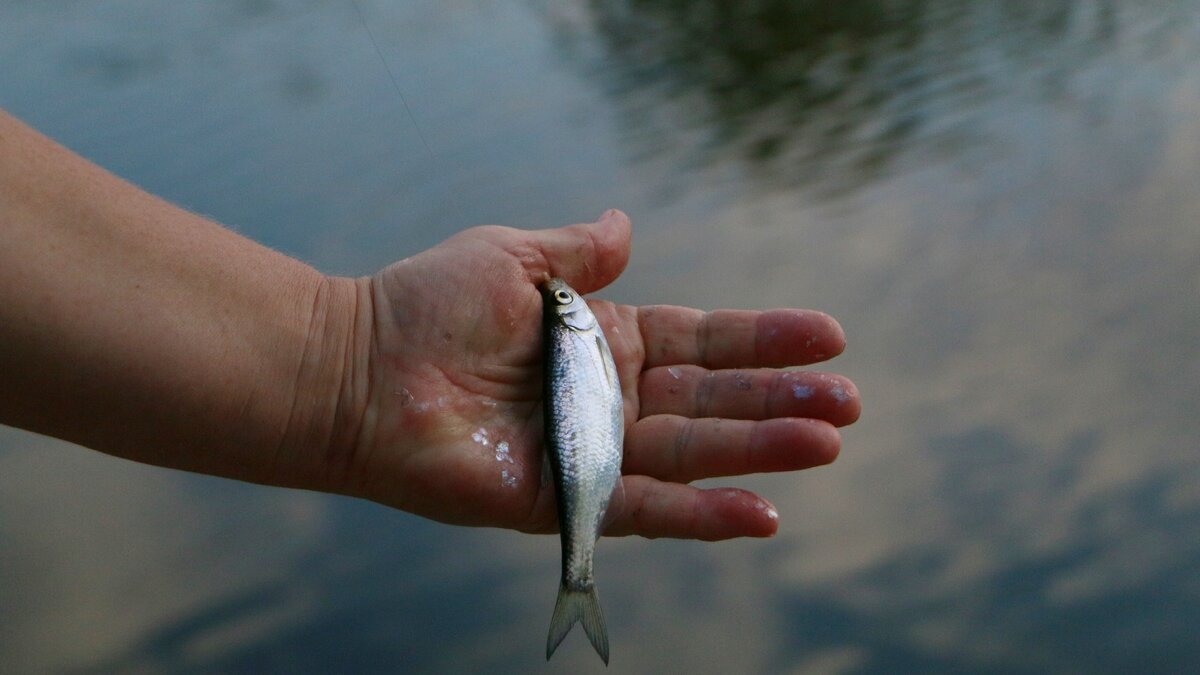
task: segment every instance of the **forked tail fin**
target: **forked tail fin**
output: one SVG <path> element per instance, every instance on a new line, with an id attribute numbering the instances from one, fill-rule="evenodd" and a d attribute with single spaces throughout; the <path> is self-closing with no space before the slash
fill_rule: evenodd
<path id="1" fill-rule="evenodd" d="M 589 640 L 607 666 L 609 659 L 608 639 L 602 611 L 594 587 L 581 591 L 571 591 L 561 582 L 551 621 L 547 641 L 546 658 L 548 660 L 576 622 L 581 622 Z"/>

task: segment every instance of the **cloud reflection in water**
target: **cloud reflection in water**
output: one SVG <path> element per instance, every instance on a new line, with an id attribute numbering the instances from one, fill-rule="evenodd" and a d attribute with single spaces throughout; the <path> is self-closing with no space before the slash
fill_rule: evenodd
<path id="1" fill-rule="evenodd" d="M 78 52 L 65 38 L 44 47 L 49 57 L 0 82 L 0 102 L 59 130 L 99 159 L 328 267 L 403 255 L 460 227 L 438 200 L 449 189 L 469 212 L 545 226 L 582 208 L 627 207 L 637 224 L 635 259 L 611 299 L 718 306 L 815 305 L 843 320 L 851 348 L 832 368 L 849 372 L 865 395 L 866 411 L 836 466 L 803 474 L 730 480 L 762 491 L 779 506 L 784 528 L 775 541 L 710 544 L 605 540 L 596 567 L 614 641 L 614 666 L 698 672 L 1176 670 L 1200 657 L 1191 635 L 1200 615 L 1200 467 L 1195 456 L 1200 375 L 1199 238 L 1198 40 L 1184 2 L 1135 8 L 1108 2 L 974 3 L 920 3 L 590 3 L 566 9 L 504 4 L 478 16 L 466 5 L 365 3 L 392 64 L 436 66 L 443 82 L 409 74 L 418 114 L 440 156 L 431 171 L 406 121 L 384 131 L 410 134 L 383 144 L 370 131 L 404 117 L 374 59 L 347 8 L 330 3 L 236 3 L 183 44 L 215 46 L 195 64 L 168 51 L 114 83 L 102 62 L 66 84 L 43 70 Z M 539 648 L 553 602 L 558 546 L 553 539 L 446 528 L 350 500 L 247 486 L 140 467 L 11 431 L 0 438 L 0 602 L 0 652 L 24 670 L 196 672 L 597 669 L 581 640 L 567 640 L 561 659 L 543 667 Z M 26 7 L 0 9 L 0 50 L 33 25 L 102 33 L 92 22 Z M 203 2 L 161 7 L 181 36 Z M 169 104 L 132 117 L 130 102 L 176 99 L 208 105 Z M 233 54 L 274 64 L 240 76 Z M 288 39 L 297 58 L 267 58 Z M 153 41 L 125 53 L 158 55 Z"/>

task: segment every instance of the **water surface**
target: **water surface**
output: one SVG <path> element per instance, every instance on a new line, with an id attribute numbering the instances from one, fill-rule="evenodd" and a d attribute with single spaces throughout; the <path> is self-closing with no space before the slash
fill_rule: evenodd
<path id="1" fill-rule="evenodd" d="M 617 671 L 754 672 L 1181 672 L 1200 658 L 1200 469 L 1196 401 L 1200 399 L 1200 191 L 1200 34 L 1190 2 L 868 2 L 360 2 L 370 33 L 352 2 L 267 0 L 55 2 L 0 4 L 0 105 L 121 176 L 335 274 L 364 274 L 480 222 L 536 228 L 586 220 L 615 205 L 635 220 L 635 250 L 628 273 L 602 296 L 624 302 L 726 307 L 812 306 L 835 314 L 847 329 L 850 349 L 830 367 L 853 377 L 866 405 L 835 466 L 798 474 L 717 481 L 761 490 L 782 512 L 776 539 L 722 543 L 604 540 L 597 562 Z M 547 667 L 541 652 L 557 579 L 557 539 L 441 526 L 361 501 L 253 486 L 137 465 L 7 429 L 0 436 L 0 657 L 14 672 L 601 672 L 582 635 L 570 637 Z"/>

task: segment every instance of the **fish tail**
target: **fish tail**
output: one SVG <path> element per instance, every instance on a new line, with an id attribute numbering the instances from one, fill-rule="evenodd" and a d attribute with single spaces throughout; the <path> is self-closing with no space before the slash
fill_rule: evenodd
<path id="1" fill-rule="evenodd" d="M 556 604 L 552 617 L 548 634 L 546 656 L 548 660 L 576 622 L 581 622 L 589 640 L 606 665 L 609 661 L 608 639 L 603 614 L 593 585 L 584 590 L 569 590 L 566 585 L 560 583 Z"/>

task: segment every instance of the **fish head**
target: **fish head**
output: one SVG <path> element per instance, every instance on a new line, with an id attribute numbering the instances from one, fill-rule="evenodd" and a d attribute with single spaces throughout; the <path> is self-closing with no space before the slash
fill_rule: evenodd
<path id="1" fill-rule="evenodd" d="M 594 329 L 597 324 L 596 318 L 582 297 L 564 281 L 559 278 L 550 278 L 541 287 L 544 306 L 548 317 L 575 331 L 586 331 Z"/>

